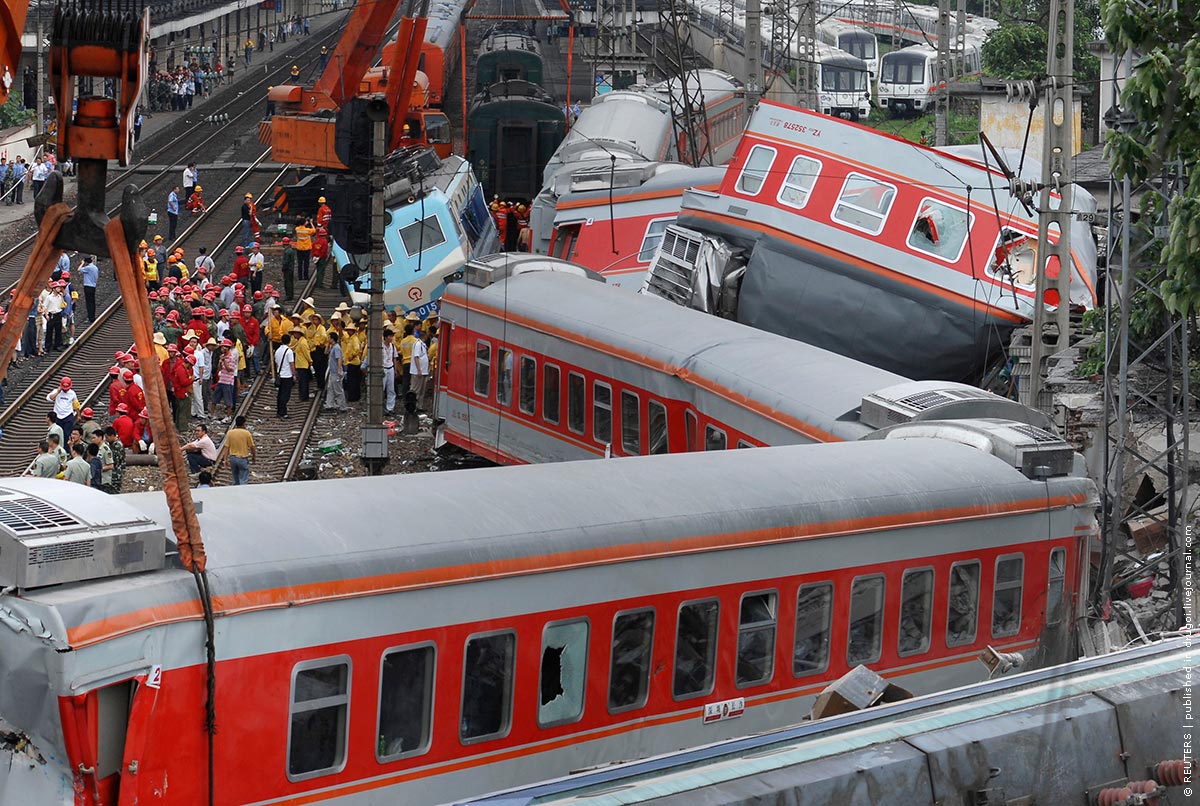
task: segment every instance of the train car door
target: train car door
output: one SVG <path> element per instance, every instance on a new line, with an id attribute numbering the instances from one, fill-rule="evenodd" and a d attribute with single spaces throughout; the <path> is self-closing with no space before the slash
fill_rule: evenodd
<path id="1" fill-rule="evenodd" d="M 505 120 L 499 122 L 496 139 L 497 187 L 493 191 L 503 199 L 516 200 L 532 200 L 541 187 L 535 183 L 537 177 L 536 154 L 537 139 L 536 124 L 522 121 Z"/>
<path id="2" fill-rule="evenodd" d="M 67 747 L 85 803 L 91 806 L 129 806 L 154 802 L 154 794 L 162 798 L 164 774 L 157 775 L 141 767 L 140 758 L 147 745 L 152 713 L 156 702 L 161 673 L 157 669 L 151 673 L 107 685 L 64 702 L 62 709 L 63 724 Z"/>

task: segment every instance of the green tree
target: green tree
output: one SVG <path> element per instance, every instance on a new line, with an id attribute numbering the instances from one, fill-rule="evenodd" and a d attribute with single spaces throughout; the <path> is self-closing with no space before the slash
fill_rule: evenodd
<path id="1" fill-rule="evenodd" d="M 1028 80 L 1045 74 L 1049 20 L 1049 2 L 1045 0 L 1003 0 L 996 19 L 1001 25 L 987 38 L 982 51 L 983 68 L 986 75 L 1013 80 Z M 1075 7 L 1074 55 L 1076 82 L 1085 85 L 1099 78 L 1099 61 L 1087 48 L 1098 36 L 1100 28 L 1099 0 L 1077 0 Z"/>
<path id="2" fill-rule="evenodd" d="M 13 92 L 8 99 L 0 108 L 0 129 L 5 129 L 25 125 L 34 119 L 36 112 L 24 109 L 19 93 Z"/>
<path id="3" fill-rule="evenodd" d="M 1168 209 L 1169 227 L 1158 256 L 1168 275 L 1161 288 L 1162 302 L 1175 313 L 1190 314 L 1200 307 L 1200 180 L 1195 169 L 1200 158 L 1200 2 L 1179 2 L 1178 8 L 1145 6 L 1136 0 L 1103 0 L 1103 24 L 1113 51 L 1134 53 L 1134 71 L 1122 89 L 1121 106 L 1132 122 L 1118 131 L 1110 130 L 1105 148 L 1114 176 L 1127 177 L 1135 184 L 1160 175 L 1166 170 L 1179 172 L 1180 191 L 1171 198 Z M 1144 209 L 1143 220 L 1156 220 L 1159 209 Z M 1147 200 L 1162 198 L 1148 193 Z"/>

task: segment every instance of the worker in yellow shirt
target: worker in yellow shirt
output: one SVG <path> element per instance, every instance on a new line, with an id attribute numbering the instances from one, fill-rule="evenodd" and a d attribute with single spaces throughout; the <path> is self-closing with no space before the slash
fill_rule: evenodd
<path id="1" fill-rule="evenodd" d="M 400 390 L 401 396 L 406 395 L 410 387 L 410 365 L 412 356 L 413 346 L 416 340 L 415 330 L 420 322 L 414 321 L 415 315 L 411 313 L 404 323 L 403 336 L 399 344 L 401 367 Z"/>
<path id="2" fill-rule="evenodd" d="M 310 260 L 313 247 L 313 237 L 317 233 L 311 218 L 307 218 L 302 224 L 297 225 L 295 229 L 296 275 L 297 279 L 303 283 L 307 281 L 309 277 Z"/>
<path id="3" fill-rule="evenodd" d="M 356 325 L 351 321 L 345 321 L 343 328 L 344 337 L 342 343 L 343 357 L 346 367 L 344 386 L 347 402 L 356 402 L 361 398 L 362 378 L 363 343 L 359 338 Z"/>
<path id="4" fill-rule="evenodd" d="M 305 330 L 299 323 L 291 327 L 291 341 L 290 345 L 295 355 L 295 367 L 299 392 L 299 401 L 308 402 L 312 376 L 312 370 L 311 347 L 306 337 Z"/>
<path id="5" fill-rule="evenodd" d="M 305 328 L 305 334 L 311 348 L 312 360 L 312 369 L 318 388 L 323 390 L 325 386 L 325 377 L 327 370 L 327 352 L 328 344 L 327 331 L 323 325 L 321 315 L 315 311 L 311 311 L 308 317 Z"/>
<path id="6" fill-rule="evenodd" d="M 155 290 L 159 287 L 158 266 L 155 249 L 148 248 L 142 261 L 143 271 L 146 281 L 148 290 Z"/>
<path id="7" fill-rule="evenodd" d="M 282 341 L 283 334 L 290 333 L 293 324 L 289 317 L 285 316 L 281 307 L 275 305 L 270 311 L 268 322 L 268 337 L 273 347 L 277 347 Z"/>
<path id="8" fill-rule="evenodd" d="M 153 334 L 153 341 L 155 353 L 160 365 L 170 357 L 166 346 L 167 342 L 165 334 L 160 331 Z"/>

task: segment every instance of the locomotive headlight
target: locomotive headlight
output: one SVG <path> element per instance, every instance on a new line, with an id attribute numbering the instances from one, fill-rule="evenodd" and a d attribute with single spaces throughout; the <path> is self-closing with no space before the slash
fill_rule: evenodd
<path id="1" fill-rule="evenodd" d="M 820 103 L 827 105 L 832 105 L 833 101 L 833 96 L 828 94 L 820 94 L 819 99 Z"/>

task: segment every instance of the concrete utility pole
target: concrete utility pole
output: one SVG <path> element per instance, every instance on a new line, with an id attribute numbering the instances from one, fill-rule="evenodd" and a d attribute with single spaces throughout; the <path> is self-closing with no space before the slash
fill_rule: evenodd
<path id="1" fill-rule="evenodd" d="M 371 259 L 367 338 L 368 348 L 368 365 L 367 382 L 368 412 L 367 421 L 362 428 L 362 457 L 370 475 L 380 475 L 389 458 L 388 436 L 387 429 L 383 424 L 384 408 L 384 376 L 382 362 L 384 268 L 386 264 L 384 194 L 388 107 L 385 101 L 377 100 L 369 103 L 367 115 L 372 122 L 372 160 L 369 178 L 371 193 Z"/>
<path id="2" fill-rule="evenodd" d="M 949 84 L 951 75 L 950 32 L 950 0 L 939 0 L 936 29 L 937 47 L 936 74 L 934 78 L 938 86 L 935 96 L 935 131 L 934 144 L 939 147 L 948 145 L 949 137 Z"/>
<path id="3" fill-rule="evenodd" d="M 763 83 L 761 61 L 762 40 L 761 35 L 761 0 L 747 0 L 745 7 L 745 73 L 744 77 L 747 109 L 752 110 L 756 107 L 762 93 Z"/>
<path id="4" fill-rule="evenodd" d="M 1073 214 L 1072 158 L 1073 152 L 1073 46 L 1074 0 L 1051 0 L 1048 48 L 1042 186 L 1039 202 L 1038 259 L 1031 359 L 1031 378 L 1028 405 L 1044 410 L 1050 409 L 1040 398 L 1043 389 L 1046 351 L 1047 302 L 1056 305 L 1056 332 L 1049 355 L 1069 347 L 1070 330 L 1069 315 L 1070 284 L 1073 267 L 1070 250 L 1070 237 Z M 1048 271 L 1052 263 L 1057 263 L 1057 276 L 1048 299 L 1051 283 Z M 1048 236 L 1052 226 L 1057 229 L 1057 242 L 1051 243 Z M 1056 205 L 1051 193 L 1061 196 Z"/>

